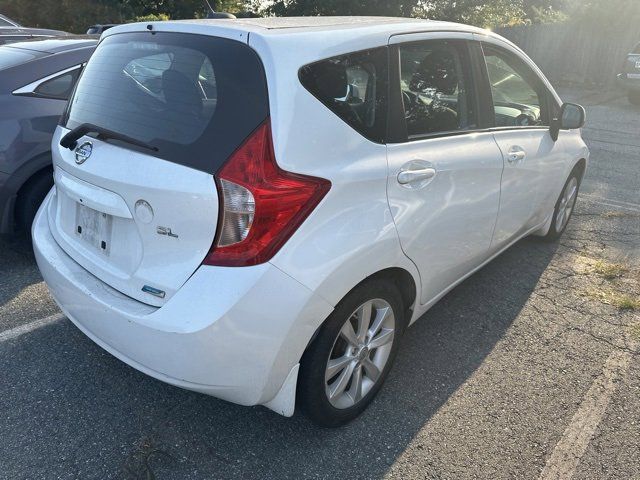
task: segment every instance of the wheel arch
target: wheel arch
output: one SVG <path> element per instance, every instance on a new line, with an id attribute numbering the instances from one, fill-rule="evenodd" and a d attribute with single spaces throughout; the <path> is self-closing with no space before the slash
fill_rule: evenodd
<path id="1" fill-rule="evenodd" d="M 578 173 L 579 174 L 579 178 L 580 184 L 584 178 L 584 176 L 586 173 L 587 166 L 587 162 L 586 158 L 583 157 L 578 160 L 574 165 L 569 175 L 574 172 Z"/>
<path id="2" fill-rule="evenodd" d="M 16 214 L 21 196 L 23 196 L 32 181 L 41 175 L 47 174 L 53 170 L 51 156 L 51 152 L 43 152 L 26 161 L 15 171 L 10 176 L 5 186 L 5 192 L 2 196 L 6 206 L 3 212 L 0 212 L 2 216 L 0 219 L 0 233 L 10 233 L 14 231 L 16 220 Z"/>
<path id="3" fill-rule="evenodd" d="M 411 322 L 413 314 L 415 310 L 415 304 L 418 297 L 418 284 L 411 273 L 407 269 L 400 267 L 389 267 L 377 271 L 367 276 L 355 285 L 342 297 L 341 301 L 349 295 L 356 289 L 369 282 L 380 279 L 391 281 L 398 289 L 402 297 L 403 305 L 405 309 L 404 314 L 407 325 Z M 308 341 L 304 350 L 300 357 L 301 358 L 304 353 L 316 337 L 321 328 L 323 327 L 328 317 L 322 320 Z"/>

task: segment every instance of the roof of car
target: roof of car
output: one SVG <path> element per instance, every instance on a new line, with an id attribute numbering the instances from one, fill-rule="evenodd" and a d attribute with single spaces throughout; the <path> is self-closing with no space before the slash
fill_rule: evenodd
<path id="1" fill-rule="evenodd" d="M 171 21 L 129 23 L 111 28 L 103 33 L 103 37 L 121 33 L 148 30 L 157 31 L 193 33 L 197 34 L 222 35 L 241 40 L 244 35 L 251 33 L 266 37 L 273 36 L 310 34 L 315 36 L 333 31 L 339 31 L 344 35 L 351 37 L 366 35 L 379 36 L 438 30 L 486 33 L 485 30 L 466 25 L 422 19 L 395 17 L 367 16 L 307 16 L 305 17 L 280 17 L 221 19 L 190 19 Z"/>
<path id="2" fill-rule="evenodd" d="M 415 24 L 417 22 L 423 22 L 426 20 L 407 18 L 372 16 L 306 16 L 302 17 L 279 17 L 245 18 L 235 19 L 231 22 L 240 26 L 251 26 L 269 30 L 289 28 L 321 28 L 330 29 L 333 27 L 356 27 L 405 23 Z M 205 19 L 204 22 L 210 21 L 213 23 L 215 19 L 209 20 Z"/>
<path id="3" fill-rule="evenodd" d="M 9 48 L 17 48 L 36 51 L 53 54 L 81 48 L 94 47 L 97 45 L 99 37 L 87 35 L 68 35 L 70 36 L 51 37 L 53 38 L 27 40 L 13 43 L 2 46 Z"/>

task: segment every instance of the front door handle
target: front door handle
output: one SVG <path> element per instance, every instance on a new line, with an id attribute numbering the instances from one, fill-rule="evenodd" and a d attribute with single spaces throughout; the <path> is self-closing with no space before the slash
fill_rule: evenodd
<path id="1" fill-rule="evenodd" d="M 413 160 L 404 164 L 397 175 L 397 182 L 405 188 L 414 189 L 422 188 L 432 181 L 432 179 L 436 176 L 437 172 L 433 165 L 429 162 L 422 160 Z"/>
<path id="2" fill-rule="evenodd" d="M 526 154 L 525 150 L 521 147 L 517 146 L 514 146 L 509 149 L 507 156 L 508 163 L 517 163 L 522 161 L 526 158 Z"/>

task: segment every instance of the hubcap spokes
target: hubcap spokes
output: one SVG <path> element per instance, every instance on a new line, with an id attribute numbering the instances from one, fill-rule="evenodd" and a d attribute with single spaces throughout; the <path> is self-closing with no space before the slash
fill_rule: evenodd
<path id="1" fill-rule="evenodd" d="M 570 218 L 576 202 L 578 185 L 576 177 L 572 177 L 562 194 L 556 217 L 556 231 L 559 232 L 563 230 Z"/>
<path id="2" fill-rule="evenodd" d="M 331 404 L 337 408 L 349 408 L 361 400 L 371 389 L 379 379 L 389 357 L 393 343 L 395 328 L 395 318 L 391 306 L 384 299 L 374 299 L 366 302 L 356 309 L 344 324 L 335 341 L 326 367 L 325 376 L 326 394 Z"/>

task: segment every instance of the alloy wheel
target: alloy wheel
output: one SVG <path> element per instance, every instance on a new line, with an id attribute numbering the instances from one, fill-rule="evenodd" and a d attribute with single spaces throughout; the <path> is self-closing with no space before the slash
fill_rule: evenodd
<path id="1" fill-rule="evenodd" d="M 327 397 L 332 406 L 341 409 L 352 407 L 362 400 L 380 379 L 391 352 L 396 328 L 396 321 L 392 307 L 387 301 L 378 298 L 366 301 L 355 310 L 344 323 L 335 340 L 325 368 L 325 389 Z"/>
<path id="2" fill-rule="evenodd" d="M 573 211 L 577 199 L 578 181 L 574 175 L 567 184 L 562 194 L 558 208 L 555 225 L 556 232 L 562 232 L 569 220 Z"/>

